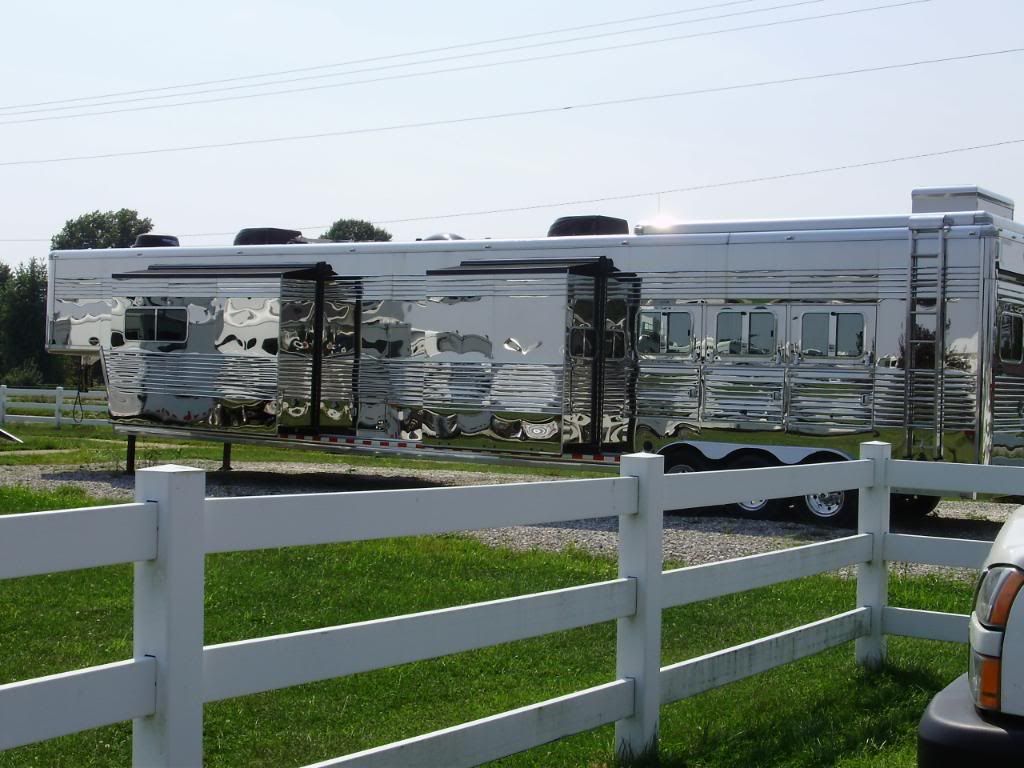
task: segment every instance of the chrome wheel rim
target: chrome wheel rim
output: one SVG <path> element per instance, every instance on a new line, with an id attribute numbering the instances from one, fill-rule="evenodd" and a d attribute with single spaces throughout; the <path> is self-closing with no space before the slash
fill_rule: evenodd
<path id="1" fill-rule="evenodd" d="M 746 512 L 758 512 L 764 509 L 767 503 L 767 499 L 762 498 L 760 499 L 754 499 L 738 502 L 735 505 Z"/>
<path id="2" fill-rule="evenodd" d="M 817 494 L 812 494 L 805 496 L 805 503 L 809 511 L 816 517 L 826 519 L 834 517 L 841 511 L 844 505 L 845 497 L 845 491 L 833 491 Z"/>
<path id="3" fill-rule="evenodd" d="M 666 470 L 666 474 L 678 474 L 691 473 L 696 471 L 691 465 L 684 463 L 679 463 L 673 465 Z"/>

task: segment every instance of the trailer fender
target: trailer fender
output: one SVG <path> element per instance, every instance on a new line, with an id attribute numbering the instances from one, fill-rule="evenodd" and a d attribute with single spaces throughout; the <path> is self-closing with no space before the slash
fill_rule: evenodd
<path id="1" fill-rule="evenodd" d="M 807 447 L 730 443 L 709 441 L 681 441 L 664 446 L 658 453 L 668 456 L 680 451 L 698 451 L 705 460 L 714 462 L 726 460 L 738 453 L 753 451 L 771 455 L 781 464 L 792 465 L 804 463 L 813 457 L 815 461 L 835 460 L 840 461 L 853 458 L 839 450 Z"/>

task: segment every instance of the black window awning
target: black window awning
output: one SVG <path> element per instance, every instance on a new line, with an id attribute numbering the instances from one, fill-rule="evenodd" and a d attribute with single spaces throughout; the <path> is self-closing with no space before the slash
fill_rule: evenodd
<path id="1" fill-rule="evenodd" d="M 158 279 L 221 279 L 244 278 L 283 278 L 312 280 L 338 277 L 325 261 L 314 264 L 272 264 L 250 265 L 229 264 L 209 265 L 152 265 L 142 270 L 112 274 L 114 280 Z"/>

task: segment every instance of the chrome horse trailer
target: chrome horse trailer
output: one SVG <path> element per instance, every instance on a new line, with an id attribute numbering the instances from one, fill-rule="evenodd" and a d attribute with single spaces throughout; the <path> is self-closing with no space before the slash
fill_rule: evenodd
<path id="1" fill-rule="evenodd" d="M 409 243 L 310 243 L 202 248 L 163 247 L 55 252 L 49 256 L 48 351 L 101 362 L 109 394 L 110 417 L 119 431 L 357 451 L 391 452 L 488 460 L 614 463 L 622 453 L 641 450 L 663 453 L 669 472 L 848 460 L 868 438 L 891 442 L 897 456 L 952 462 L 1024 463 L 1024 226 L 1013 221 L 1013 201 L 972 186 L 915 190 L 910 214 L 846 218 L 719 222 L 637 227 L 631 236 L 621 220 L 582 216 L 576 223 L 617 234 L 579 235 L 573 220 L 558 222 L 556 237 L 508 241 L 444 239 Z M 849 517 L 855 494 L 839 492 L 794 500 L 803 514 L 827 522 Z M 927 513 L 935 502 L 902 488 L 898 510 Z M 753 500 L 737 507 L 743 515 L 777 512 L 775 501 Z"/>

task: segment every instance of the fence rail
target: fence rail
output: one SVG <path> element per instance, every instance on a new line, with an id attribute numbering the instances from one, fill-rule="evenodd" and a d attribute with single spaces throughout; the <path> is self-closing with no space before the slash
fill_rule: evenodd
<path id="1" fill-rule="evenodd" d="M 133 763 L 140 766 L 198 765 L 202 761 L 202 703 L 446 655 L 616 619 L 616 679 L 597 687 L 322 763 L 317 766 L 474 765 L 605 724 L 615 723 L 617 748 L 638 755 L 657 741 L 659 707 L 855 640 L 859 664 L 873 667 L 885 661 L 885 635 L 965 642 L 968 630 L 967 616 L 888 606 L 888 560 L 978 568 L 987 554 L 989 543 L 889 533 L 889 487 L 1024 493 L 1024 469 L 927 465 L 891 460 L 885 443 L 865 443 L 860 460 L 845 463 L 665 476 L 662 456 L 624 456 L 619 478 L 480 487 L 216 499 L 204 499 L 204 474 L 184 467 L 159 467 L 138 472 L 135 504 L 0 517 L 0 579 L 119 562 L 136 562 L 134 660 L 0 686 L 0 749 L 133 718 Z M 204 554 L 572 520 L 617 515 L 619 523 L 619 579 L 441 610 L 202 647 Z M 857 535 L 711 564 L 661 571 L 663 509 L 715 505 L 745 499 L 810 493 L 858 487 L 861 511 Z M 661 668 L 661 616 L 664 609 L 851 566 L 857 566 L 857 601 L 848 612 Z"/>
<path id="2" fill-rule="evenodd" d="M 100 391 L 78 392 L 66 390 L 61 386 L 52 389 L 34 388 L 16 388 L 0 384 L 0 425 L 11 423 L 38 423 L 53 424 L 59 428 L 68 420 L 78 424 L 99 425 L 106 425 L 110 423 L 105 417 L 101 419 L 86 417 L 88 413 L 108 413 L 106 392 Z M 47 416 L 9 413 L 13 409 L 22 411 L 47 412 L 51 414 Z M 102 404 L 95 403 L 100 400 Z"/>

